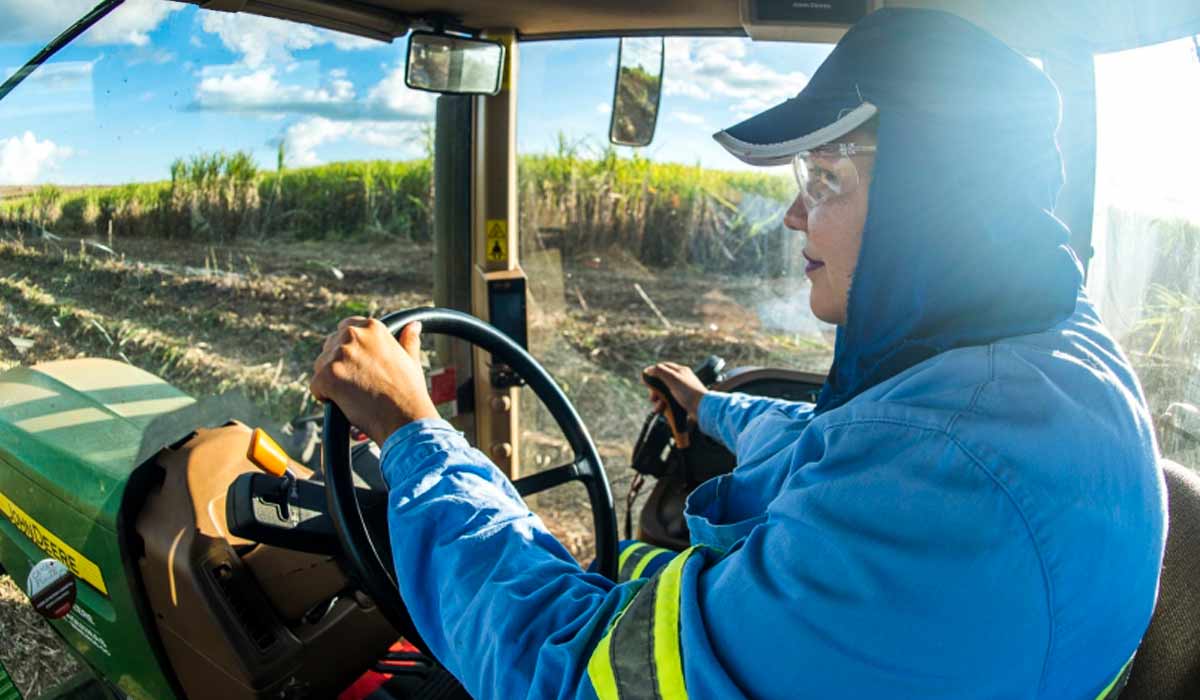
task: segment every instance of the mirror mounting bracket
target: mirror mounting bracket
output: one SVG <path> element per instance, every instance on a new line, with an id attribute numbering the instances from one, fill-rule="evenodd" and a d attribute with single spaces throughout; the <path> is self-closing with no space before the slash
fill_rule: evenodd
<path id="1" fill-rule="evenodd" d="M 434 34 L 443 35 L 457 35 L 478 38 L 482 32 L 466 27 L 460 17 L 451 13 L 441 12 L 429 12 L 412 19 L 411 25 L 413 29 L 424 30 Z"/>

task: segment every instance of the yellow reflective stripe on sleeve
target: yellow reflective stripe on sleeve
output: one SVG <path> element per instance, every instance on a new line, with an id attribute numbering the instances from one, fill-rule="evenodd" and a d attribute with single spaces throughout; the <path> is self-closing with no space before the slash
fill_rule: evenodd
<path id="1" fill-rule="evenodd" d="M 696 548 L 689 548 L 673 559 L 665 568 L 659 581 L 655 603 L 654 626 L 654 661 L 657 673 L 660 696 L 665 700 L 684 700 L 688 697 L 685 684 L 679 624 L 680 586 L 683 566 Z"/>
<path id="2" fill-rule="evenodd" d="M 641 578 L 644 571 L 652 561 L 664 552 L 671 552 L 669 550 L 658 548 L 654 548 L 655 551 L 649 553 L 640 560 L 633 570 L 628 578 L 631 580 Z"/>
<path id="3" fill-rule="evenodd" d="M 624 551 L 620 553 L 618 564 L 618 571 L 624 569 L 630 558 L 637 552 L 643 549 L 651 547 L 650 545 L 640 542 L 636 542 L 626 547 Z"/>
<path id="4" fill-rule="evenodd" d="M 609 625 L 604 636 L 593 651 L 587 666 L 587 673 L 599 700 L 621 700 L 617 687 L 615 672 L 612 665 L 611 648 L 613 632 L 634 599 L 645 588 L 643 587 L 625 603 L 625 607 L 620 610 Z"/>
<path id="5" fill-rule="evenodd" d="M 675 552 L 643 543 L 634 543 L 627 546 L 619 558 L 618 577 L 618 582 L 624 582 L 643 577 L 645 571 L 651 561 L 664 553 L 674 556 Z"/>
<path id="6" fill-rule="evenodd" d="M 673 557 L 670 563 L 640 588 L 616 617 L 588 660 L 588 676 L 599 700 L 684 700 L 688 698 L 683 671 L 682 650 L 680 644 L 680 610 L 682 569 L 695 547 Z"/>
<path id="7" fill-rule="evenodd" d="M 589 660 L 587 668 L 588 677 L 599 700 L 619 700 L 615 677 L 610 660 L 611 628 L 600 641 Z"/>
<path id="8" fill-rule="evenodd" d="M 1131 657 L 1124 665 L 1105 689 L 1101 691 L 1095 700 L 1108 700 L 1109 696 L 1122 680 L 1127 677 L 1128 671 L 1134 657 Z"/>

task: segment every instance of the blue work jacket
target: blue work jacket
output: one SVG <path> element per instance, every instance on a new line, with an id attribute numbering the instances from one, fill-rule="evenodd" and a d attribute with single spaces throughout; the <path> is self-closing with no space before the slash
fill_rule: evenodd
<path id="1" fill-rule="evenodd" d="M 383 470 L 390 489 L 391 542 L 402 596 L 428 646 L 475 698 L 683 697 L 702 698 L 1079 698 L 1095 699 L 1134 653 L 1148 624 L 1156 594 L 1166 526 L 1164 492 L 1149 415 L 1131 367 L 1082 295 L 1073 314 L 1046 331 L 943 352 L 879 383 L 833 409 L 814 415 L 813 406 L 738 394 L 709 393 L 700 404 L 699 427 L 738 455 L 735 471 L 702 484 L 686 503 L 693 547 L 652 577 L 618 584 L 581 569 L 491 462 L 442 420 L 425 420 L 398 429 L 383 446 Z"/>

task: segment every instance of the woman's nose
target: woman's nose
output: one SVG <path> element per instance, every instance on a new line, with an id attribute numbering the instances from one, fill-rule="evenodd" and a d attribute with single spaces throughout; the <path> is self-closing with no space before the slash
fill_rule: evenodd
<path id="1" fill-rule="evenodd" d="M 784 225 L 790 229 L 794 230 L 807 232 L 807 220 L 808 210 L 801 194 L 797 196 L 785 214 Z"/>

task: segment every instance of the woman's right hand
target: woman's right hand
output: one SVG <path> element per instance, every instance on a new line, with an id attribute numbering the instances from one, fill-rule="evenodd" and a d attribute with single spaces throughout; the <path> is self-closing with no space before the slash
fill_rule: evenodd
<path id="1" fill-rule="evenodd" d="M 659 379 L 663 381 L 674 397 L 687 412 L 692 420 L 698 422 L 698 413 L 701 400 L 709 391 L 691 369 L 679 364 L 671 362 L 662 362 L 645 369 L 646 374 Z M 661 413 L 666 410 L 666 402 L 660 399 L 651 391 L 650 396 L 654 412 Z"/>

